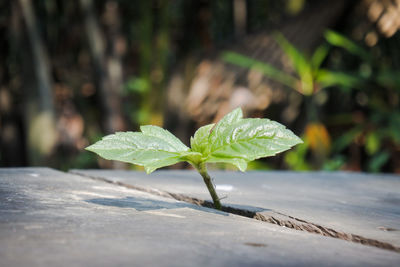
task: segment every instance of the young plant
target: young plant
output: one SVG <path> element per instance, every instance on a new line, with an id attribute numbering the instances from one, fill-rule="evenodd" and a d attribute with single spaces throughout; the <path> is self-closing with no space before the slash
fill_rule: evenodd
<path id="1" fill-rule="evenodd" d="M 310 96 L 322 89 L 327 87 L 338 86 L 346 88 L 359 87 L 363 80 L 358 77 L 344 72 L 331 71 L 320 67 L 327 56 L 330 48 L 325 44 L 318 47 L 310 57 L 299 50 L 292 44 L 280 33 L 275 33 L 275 39 L 293 65 L 295 75 L 288 74 L 283 71 L 276 68 L 270 64 L 246 56 L 235 52 L 224 52 L 221 57 L 225 62 L 246 68 L 252 68 L 258 70 L 269 78 L 297 91 L 306 96 Z"/>
<path id="2" fill-rule="evenodd" d="M 198 129 L 190 140 L 191 148 L 187 147 L 176 137 L 168 131 L 156 126 L 149 125 L 140 127 L 141 132 L 120 132 L 106 136 L 101 140 L 85 149 L 96 153 L 106 159 L 111 160 L 116 160 L 143 166 L 148 174 L 159 168 L 186 161 L 192 165 L 201 175 L 213 200 L 216 209 L 221 209 L 221 204 L 206 168 L 206 163 L 227 163 L 235 165 L 238 169 L 244 172 L 247 167 L 247 163 L 259 158 L 271 156 L 289 149 L 293 146 L 303 141 L 284 126 L 274 121 L 267 119 L 252 118 L 244 119 L 240 107 L 225 116 L 217 123 L 204 126 Z"/>

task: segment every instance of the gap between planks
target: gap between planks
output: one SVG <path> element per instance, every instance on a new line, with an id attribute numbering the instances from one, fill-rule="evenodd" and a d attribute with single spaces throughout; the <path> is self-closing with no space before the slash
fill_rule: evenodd
<path id="1" fill-rule="evenodd" d="M 354 234 L 337 231 L 331 228 L 326 227 L 275 211 L 265 212 L 261 213 L 244 209 L 227 206 L 222 205 L 222 211 L 241 216 L 289 228 L 339 239 L 364 245 L 375 247 L 400 253 L 400 247 L 388 243 Z M 176 200 L 181 201 L 200 206 L 210 208 L 214 208 L 213 203 L 212 202 L 192 197 L 182 194 L 171 193 L 166 191 L 141 187 L 117 181 L 113 181 L 105 178 L 82 173 L 74 171 L 68 171 L 70 173 L 95 180 L 117 185 L 163 197 L 172 198 Z"/>

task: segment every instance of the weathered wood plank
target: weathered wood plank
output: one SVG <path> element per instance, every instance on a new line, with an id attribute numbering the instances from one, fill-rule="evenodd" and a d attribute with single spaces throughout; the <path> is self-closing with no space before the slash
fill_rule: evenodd
<path id="1" fill-rule="evenodd" d="M 210 174 L 215 180 L 219 197 L 227 196 L 222 200 L 222 204 L 257 211 L 268 216 L 272 211 L 284 214 L 323 226 L 338 231 L 390 243 L 400 248 L 400 176 L 376 174 L 372 175 L 368 174 L 340 172 L 329 173 L 325 172 L 310 172 L 306 173 L 276 171 L 268 172 L 249 172 L 245 173 L 216 171 Z M 113 181 L 117 181 L 146 188 L 154 188 L 174 193 L 185 194 L 192 197 L 211 200 L 200 176 L 196 173 L 191 171 L 158 171 L 148 176 L 141 172 L 123 171 L 75 170 L 75 172 L 96 177 L 101 177 Z"/>
<path id="2" fill-rule="evenodd" d="M 173 266 L 245 266 L 278 265 L 315 266 L 325 265 L 340 266 L 357 265 L 374 266 L 381 265 L 396 266 L 400 261 L 400 254 L 393 252 L 293 230 L 254 220 L 188 204 L 115 185 L 43 168 L 28 168 L 26 169 L 0 169 L 0 266 Z"/>

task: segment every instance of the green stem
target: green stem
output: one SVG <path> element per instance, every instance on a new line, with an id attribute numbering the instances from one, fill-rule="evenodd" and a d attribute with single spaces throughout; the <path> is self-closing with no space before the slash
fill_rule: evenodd
<path id="1" fill-rule="evenodd" d="M 222 206 L 221 205 L 220 200 L 216 192 L 213 184 L 209 175 L 207 171 L 206 164 L 204 162 L 194 165 L 197 170 L 203 178 L 204 183 L 205 183 L 214 203 L 214 207 L 219 210 L 222 210 Z"/>

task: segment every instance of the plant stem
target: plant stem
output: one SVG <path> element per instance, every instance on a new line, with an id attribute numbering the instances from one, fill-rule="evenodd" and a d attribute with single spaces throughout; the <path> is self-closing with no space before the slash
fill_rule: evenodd
<path id="1" fill-rule="evenodd" d="M 204 183 L 205 183 L 214 203 L 214 207 L 219 210 L 222 210 L 222 206 L 221 205 L 220 200 L 216 192 L 213 184 L 209 175 L 207 171 L 206 164 L 204 162 L 194 165 L 197 170 L 203 178 Z"/>

